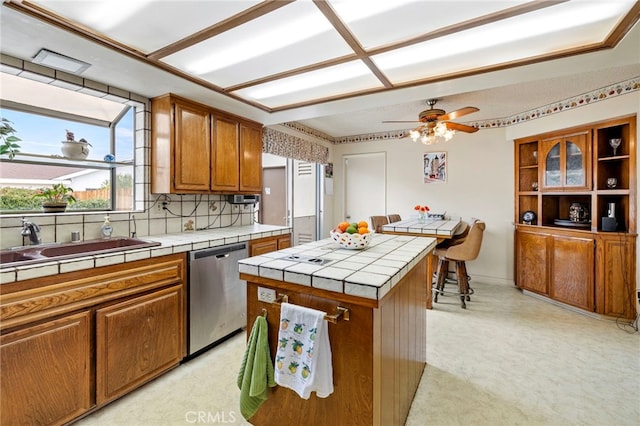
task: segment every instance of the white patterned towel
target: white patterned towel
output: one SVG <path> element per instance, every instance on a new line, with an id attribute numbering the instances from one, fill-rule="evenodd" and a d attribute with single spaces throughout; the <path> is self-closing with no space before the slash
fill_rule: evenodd
<path id="1" fill-rule="evenodd" d="M 328 333 L 328 325 L 324 317 L 327 313 L 309 308 L 287 303 L 282 303 L 278 342 L 275 364 L 275 382 L 281 386 L 294 390 L 301 398 L 307 399 L 314 390 L 319 398 L 327 398 L 333 391 L 333 376 L 330 343 Z"/>

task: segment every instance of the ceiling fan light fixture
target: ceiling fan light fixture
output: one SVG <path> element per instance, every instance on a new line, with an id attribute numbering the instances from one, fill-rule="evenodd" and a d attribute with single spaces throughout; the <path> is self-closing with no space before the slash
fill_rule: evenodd
<path id="1" fill-rule="evenodd" d="M 453 130 L 447 129 L 444 134 L 443 136 L 446 142 L 452 139 L 455 133 L 455 130 Z"/>

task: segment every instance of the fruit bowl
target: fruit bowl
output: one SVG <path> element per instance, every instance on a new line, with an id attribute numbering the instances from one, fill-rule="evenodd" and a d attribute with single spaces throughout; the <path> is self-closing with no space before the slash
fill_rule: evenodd
<path id="1" fill-rule="evenodd" d="M 333 229 L 330 233 L 332 239 L 343 248 L 348 249 L 362 249 L 366 248 L 369 244 L 372 237 L 372 233 L 361 234 L 355 233 L 351 234 L 347 232 L 340 232 Z"/>

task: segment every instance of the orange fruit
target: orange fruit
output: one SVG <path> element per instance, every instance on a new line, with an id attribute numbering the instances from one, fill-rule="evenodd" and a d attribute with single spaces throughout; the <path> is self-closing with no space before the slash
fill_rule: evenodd
<path id="1" fill-rule="evenodd" d="M 339 229 L 343 232 L 345 232 L 348 227 L 350 226 L 349 222 L 344 221 L 338 224 L 338 229 Z"/>
<path id="2" fill-rule="evenodd" d="M 361 234 L 365 234 L 369 233 L 369 231 L 367 227 L 362 227 L 358 228 L 358 233 Z"/>
<path id="3" fill-rule="evenodd" d="M 368 223 L 365 221 L 362 221 L 358 222 L 358 228 L 368 228 Z"/>

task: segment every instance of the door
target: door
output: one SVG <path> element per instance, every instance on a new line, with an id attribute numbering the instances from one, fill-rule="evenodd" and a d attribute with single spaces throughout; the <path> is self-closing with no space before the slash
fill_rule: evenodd
<path id="1" fill-rule="evenodd" d="M 344 219 L 350 222 L 364 220 L 369 221 L 369 217 L 375 215 L 386 215 L 386 153 L 369 153 L 365 154 L 346 155 L 343 157 L 344 172 Z M 336 218 L 340 222 L 343 218 Z"/>
<path id="2" fill-rule="evenodd" d="M 593 312 L 594 304 L 594 255 L 595 247 L 594 240 L 590 238 L 583 238 L 559 236 L 554 236 L 551 258 L 550 279 L 550 298 Z"/>
<path id="3" fill-rule="evenodd" d="M 263 169 L 263 181 L 264 183 L 260 203 L 260 217 L 259 222 L 263 224 L 287 226 L 287 197 L 286 188 L 287 184 L 286 169 L 283 165 L 282 167 L 272 167 Z"/>
<path id="4" fill-rule="evenodd" d="M 316 194 L 317 188 L 316 183 L 317 170 L 316 163 L 312 163 L 296 160 L 292 160 L 292 168 L 293 176 L 292 181 L 293 201 L 293 244 L 297 245 L 317 240 L 317 215 L 318 207 L 316 201 Z"/>

